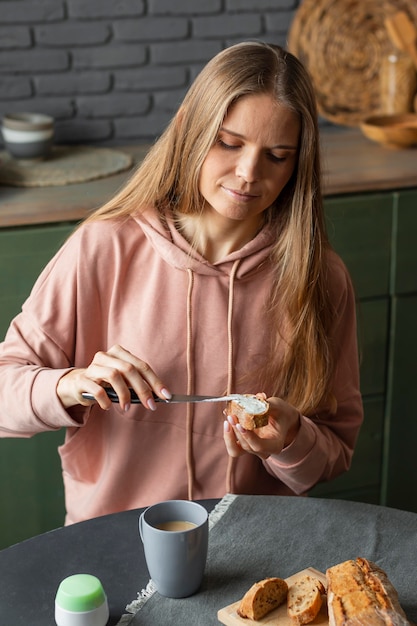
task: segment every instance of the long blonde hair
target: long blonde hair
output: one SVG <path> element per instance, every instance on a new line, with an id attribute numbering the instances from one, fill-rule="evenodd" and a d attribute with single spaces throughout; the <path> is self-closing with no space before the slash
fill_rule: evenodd
<path id="1" fill-rule="evenodd" d="M 244 42 L 223 50 L 206 65 L 189 89 L 177 114 L 153 146 L 128 183 L 116 196 L 91 216 L 89 220 L 106 219 L 134 214 L 147 206 L 154 206 L 163 214 L 167 207 L 183 215 L 200 213 L 204 204 L 199 189 L 200 170 L 208 152 L 216 140 L 220 127 L 231 105 L 244 95 L 267 93 L 298 114 L 301 126 L 298 161 L 292 177 L 274 204 L 266 212 L 266 218 L 276 230 L 276 244 L 273 256 L 275 264 L 274 284 L 269 305 L 271 347 L 263 379 L 270 382 L 269 395 L 278 394 L 306 414 L 316 411 L 318 406 L 325 403 L 335 411 L 334 400 L 330 395 L 330 383 L 333 367 L 329 342 L 331 306 L 326 286 L 324 251 L 328 246 L 322 206 L 318 121 L 314 90 L 307 72 L 295 56 L 278 46 L 259 42 Z M 283 361 L 274 359 L 274 355 L 282 353 L 283 338 L 288 345 Z M 285 303 L 285 329 L 283 337 L 283 303 Z"/>

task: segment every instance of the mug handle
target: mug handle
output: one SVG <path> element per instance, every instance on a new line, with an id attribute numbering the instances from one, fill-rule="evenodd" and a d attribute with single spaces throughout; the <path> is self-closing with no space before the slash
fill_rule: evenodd
<path id="1" fill-rule="evenodd" d="M 143 533 L 143 519 L 145 511 L 140 515 L 139 520 L 139 531 L 142 542 L 144 542 Z"/>

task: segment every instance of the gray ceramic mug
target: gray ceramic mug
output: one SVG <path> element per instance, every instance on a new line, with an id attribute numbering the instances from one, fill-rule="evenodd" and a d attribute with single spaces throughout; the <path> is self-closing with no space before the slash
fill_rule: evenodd
<path id="1" fill-rule="evenodd" d="M 208 546 L 208 513 L 204 507 L 195 502 L 183 500 L 170 500 L 158 503 L 147 508 L 141 515 L 139 519 L 139 531 L 144 547 L 145 557 L 150 576 L 160 594 L 167 597 L 178 598 L 190 596 L 197 591 L 201 584 L 203 577 L 207 558 Z"/>

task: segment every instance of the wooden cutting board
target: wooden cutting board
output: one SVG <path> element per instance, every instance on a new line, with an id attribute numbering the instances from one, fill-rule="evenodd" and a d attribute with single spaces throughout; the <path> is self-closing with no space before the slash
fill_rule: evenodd
<path id="1" fill-rule="evenodd" d="M 217 615 L 220 622 L 228 626 L 257 626 L 261 625 L 276 626 L 294 626 L 294 621 L 287 616 L 286 602 L 260 620 L 256 621 L 246 618 L 242 618 L 236 613 L 240 600 L 219 610 Z M 318 578 L 326 586 L 326 578 L 324 574 L 313 568 L 307 568 L 285 579 L 289 586 L 300 577 L 307 575 Z M 311 624 L 315 626 L 329 626 L 326 603 L 324 601 L 321 611 Z"/>

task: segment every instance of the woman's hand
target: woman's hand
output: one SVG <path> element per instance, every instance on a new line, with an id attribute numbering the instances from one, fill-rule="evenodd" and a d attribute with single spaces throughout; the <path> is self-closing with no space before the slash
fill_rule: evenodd
<path id="1" fill-rule="evenodd" d="M 120 407 L 126 412 L 130 407 L 130 394 L 129 387 L 133 388 L 144 407 L 155 410 L 156 404 L 152 394 L 156 393 L 161 399 L 169 399 L 171 394 L 164 384 L 147 363 L 139 359 L 119 345 L 115 345 L 106 352 L 97 352 L 89 366 L 84 369 L 72 369 L 59 380 L 57 387 L 57 394 L 65 409 L 78 404 L 86 406 L 91 405 L 94 401 L 86 399 L 82 396 L 83 391 L 92 394 L 101 408 L 105 410 L 109 409 L 112 403 L 102 386 L 110 385 L 115 391 L 119 399 Z"/>
<path id="2" fill-rule="evenodd" d="M 270 409 L 268 425 L 253 431 L 246 430 L 240 425 L 236 416 L 228 415 L 224 423 L 224 438 L 228 454 L 234 458 L 246 453 L 254 454 L 264 460 L 272 454 L 277 455 L 295 439 L 300 426 L 300 414 L 296 409 L 280 398 L 273 397 L 268 399 Z"/>

